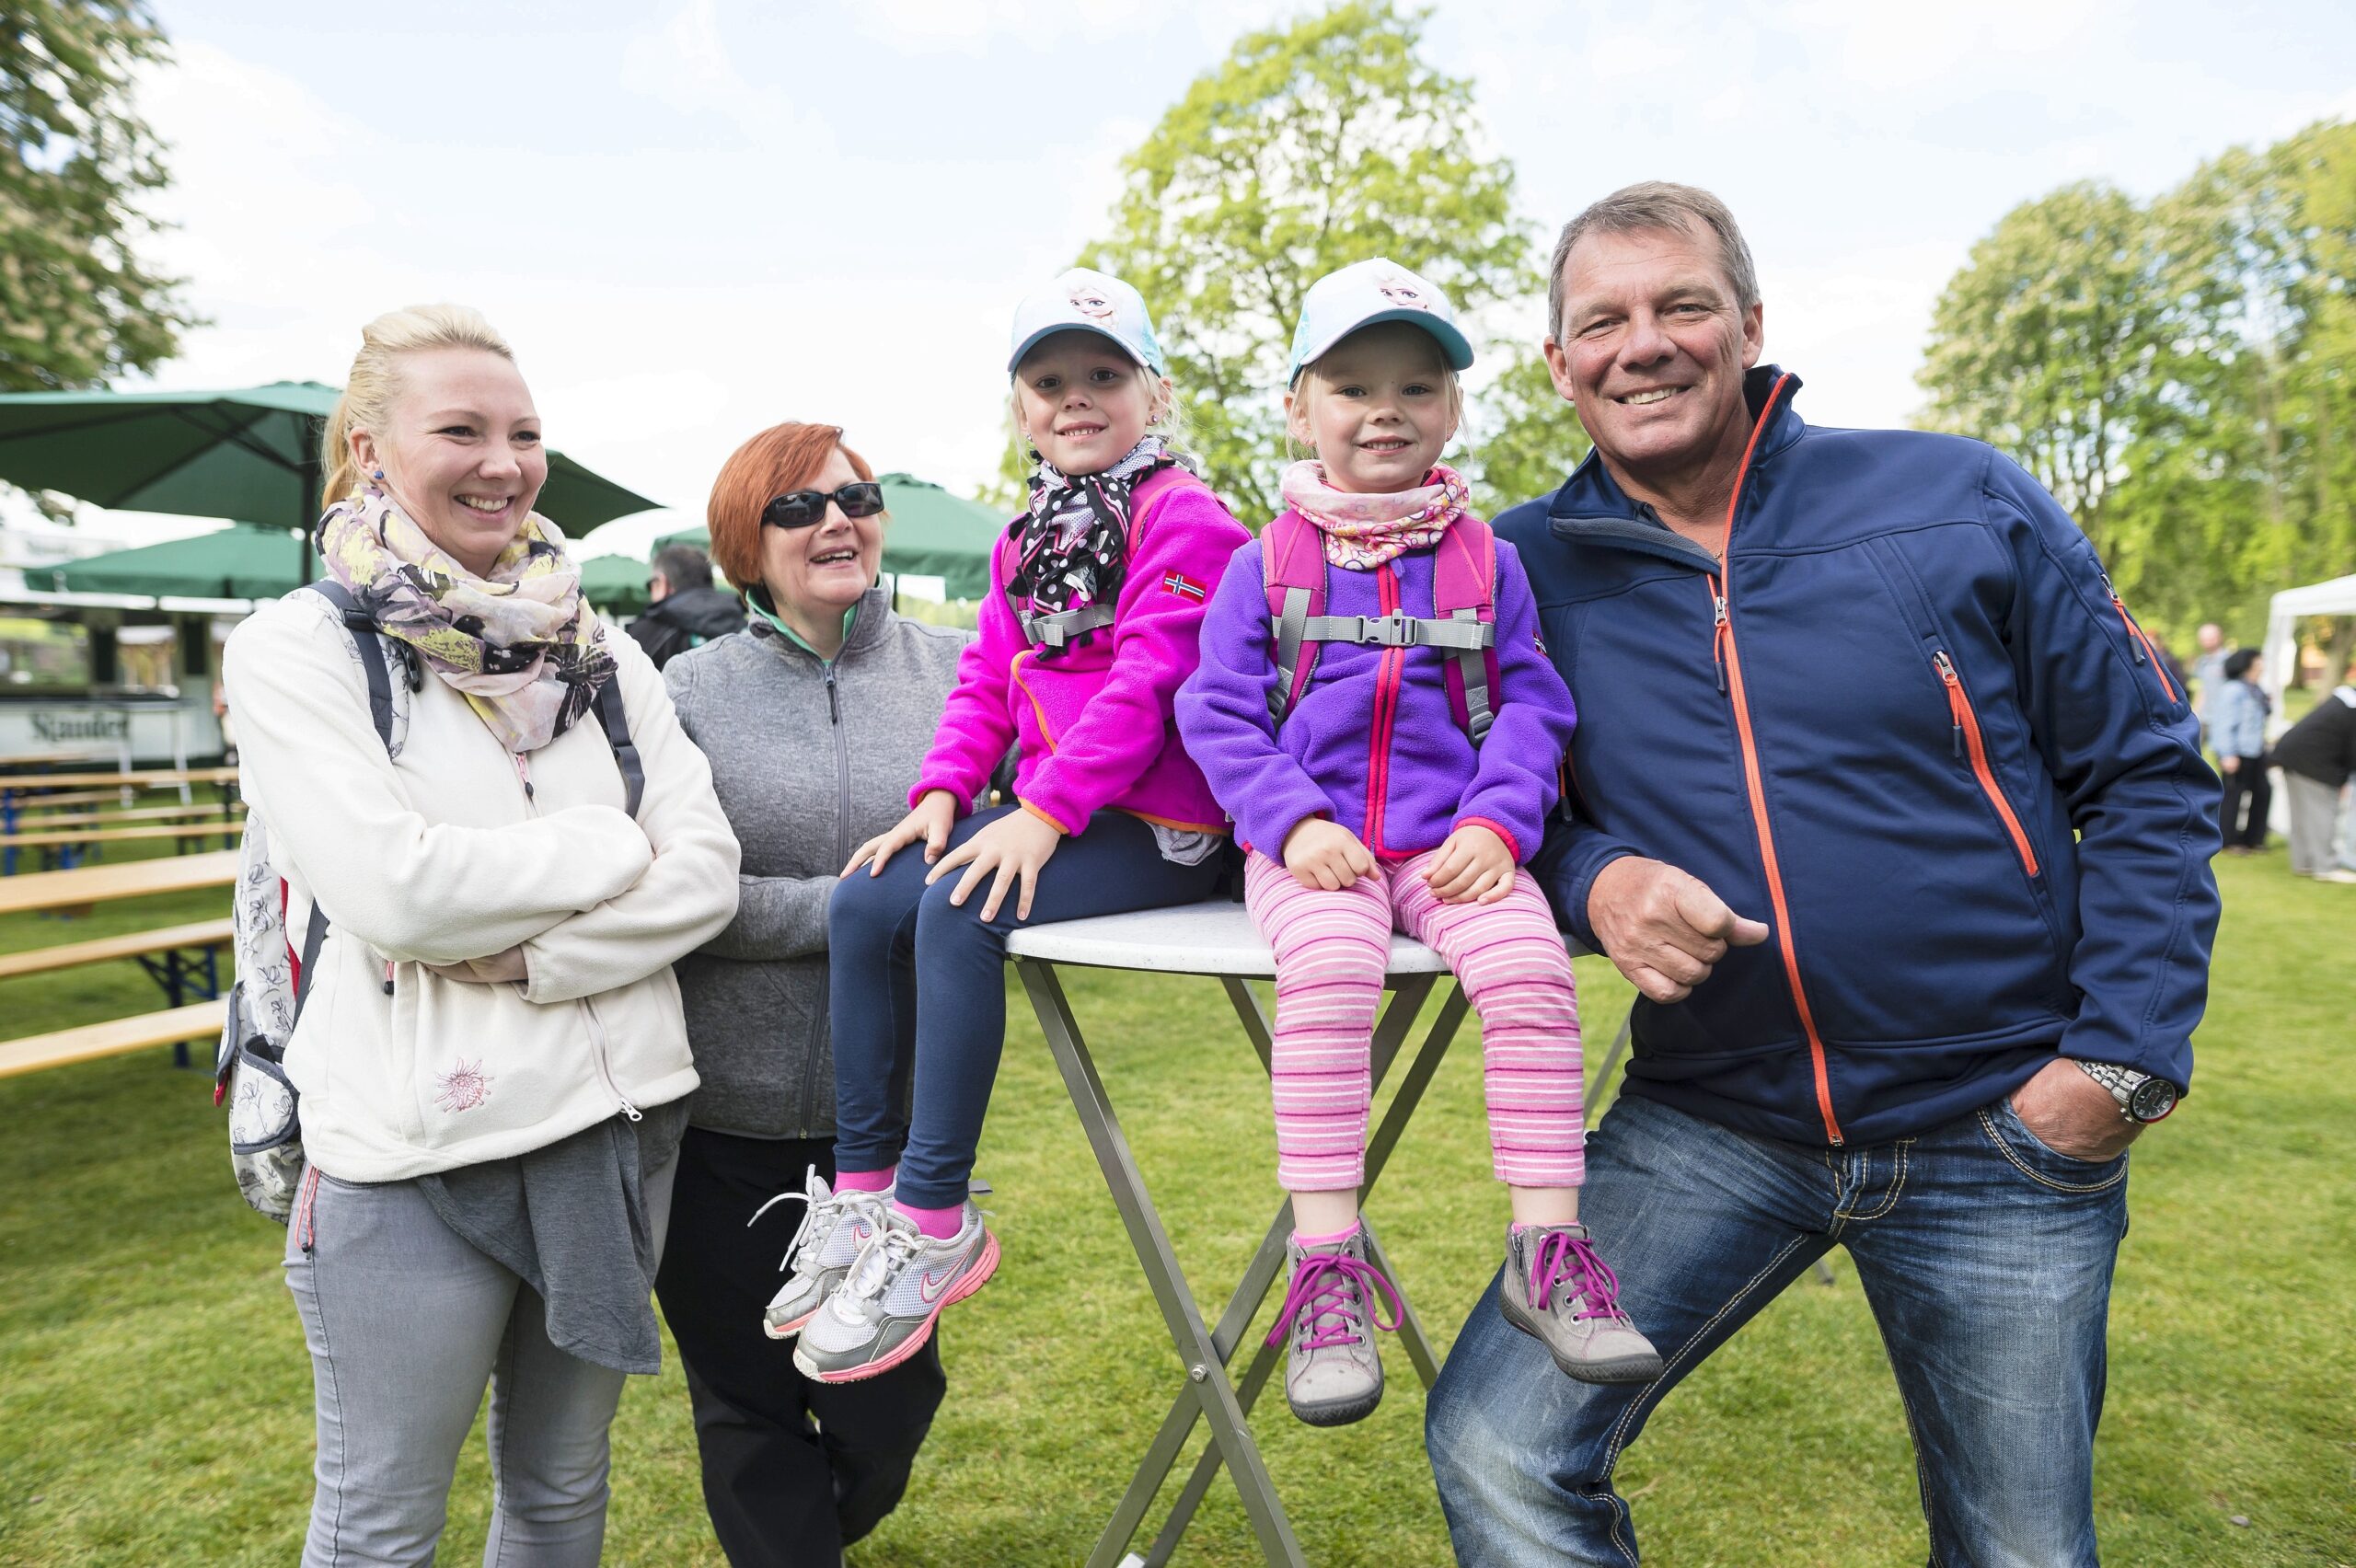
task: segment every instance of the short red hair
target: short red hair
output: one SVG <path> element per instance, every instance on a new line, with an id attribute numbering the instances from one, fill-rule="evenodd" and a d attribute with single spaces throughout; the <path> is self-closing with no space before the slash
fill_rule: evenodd
<path id="1" fill-rule="evenodd" d="M 860 480 L 872 480 L 873 472 L 865 459 L 843 444 L 840 427 L 789 421 L 771 427 L 748 439 L 726 461 L 712 485 L 706 508 L 711 558 L 735 587 L 744 591 L 762 582 L 761 517 L 770 499 L 792 490 L 810 488 L 834 451 L 839 449 Z"/>

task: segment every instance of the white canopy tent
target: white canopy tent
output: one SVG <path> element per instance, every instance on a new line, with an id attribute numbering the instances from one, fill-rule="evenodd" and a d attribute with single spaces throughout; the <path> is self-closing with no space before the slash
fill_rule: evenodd
<path id="1" fill-rule="evenodd" d="M 2262 648 L 2264 686 L 2276 711 L 2280 713 L 2283 691 L 2296 657 L 2295 620 L 2302 616 L 2356 616 L 2356 573 L 2279 593 L 2270 599 L 2269 623 Z M 2330 673 L 2335 681 L 2339 672 Z"/>

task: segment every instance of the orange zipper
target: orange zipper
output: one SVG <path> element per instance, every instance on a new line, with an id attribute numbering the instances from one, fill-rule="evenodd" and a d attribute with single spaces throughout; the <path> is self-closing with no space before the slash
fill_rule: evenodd
<path id="1" fill-rule="evenodd" d="M 1935 651 L 1933 661 L 1946 689 L 1953 721 L 1958 758 L 1968 747 L 1969 762 L 1981 786 L 2004 824 L 2029 877 L 2038 875 L 2038 865 L 2032 847 L 2011 805 L 1993 775 L 1975 711 L 1947 652 Z"/>
<path id="2" fill-rule="evenodd" d="M 1714 602 L 1713 657 L 1719 666 L 1722 689 L 1728 690 L 1742 755 L 1744 775 L 1774 918 L 1774 931 L 1796 1010 L 1809 1049 L 1818 1107 L 1829 1142 L 1838 1147 L 1845 1143 L 1831 1103 L 1826 1050 L 1813 1018 L 1799 969 L 1790 917 L 1764 798 L 1763 785 L 1730 616 L 1730 574 L 1725 571 L 1741 493 L 1760 438 L 1779 398 L 1792 378 L 1787 375 L 1774 384 L 1745 449 L 1740 473 L 1728 506 L 1720 572 L 1708 578 Z"/>
<path id="3" fill-rule="evenodd" d="M 2102 579 L 2104 587 L 2129 636 L 2141 649 L 2142 658 L 2148 661 L 2168 700 L 2172 702 L 2182 700 L 2166 672 L 2156 647 L 2128 612 L 2122 598 L 2106 573 Z"/>

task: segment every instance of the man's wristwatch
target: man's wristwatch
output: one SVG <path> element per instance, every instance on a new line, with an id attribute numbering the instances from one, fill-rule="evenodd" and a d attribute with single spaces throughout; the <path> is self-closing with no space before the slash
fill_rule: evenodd
<path id="1" fill-rule="evenodd" d="M 2170 1081 L 2121 1065 L 2073 1058 L 2078 1067 L 2112 1094 L 2125 1121 L 2141 1124 L 2162 1120 L 2175 1109 L 2181 1092 L 2178 1086 Z"/>

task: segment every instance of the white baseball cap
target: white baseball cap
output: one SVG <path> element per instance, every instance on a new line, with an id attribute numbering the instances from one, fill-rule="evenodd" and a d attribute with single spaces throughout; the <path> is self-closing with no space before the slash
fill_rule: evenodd
<path id="1" fill-rule="evenodd" d="M 1448 366 L 1460 372 L 1472 364 L 1473 353 L 1469 340 L 1456 325 L 1453 307 L 1442 290 L 1398 263 L 1379 257 L 1345 267 L 1320 279 L 1307 290 L 1292 346 L 1290 381 L 1297 382 L 1302 370 L 1357 330 L 1383 322 L 1408 321 L 1425 329 L 1439 342 Z"/>
<path id="2" fill-rule="evenodd" d="M 1057 332 L 1078 329 L 1093 332 L 1111 340 L 1137 363 L 1161 375 L 1168 372 L 1146 305 L 1139 292 L 1119 279 L 1090 269 L 1074 267 L 1024 298 L 1015 311 L 1008 370 L 1011 375 L 1030 348 Z"/>

